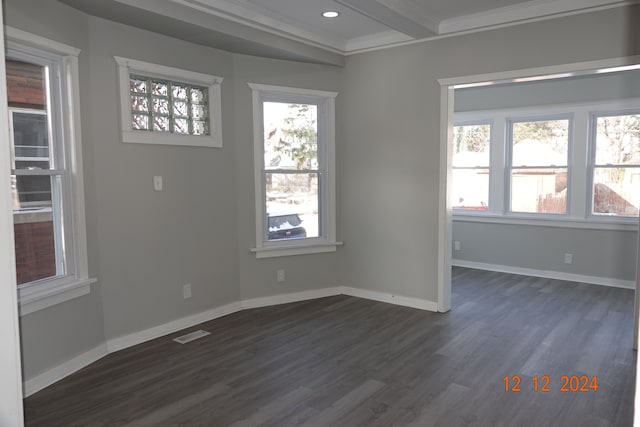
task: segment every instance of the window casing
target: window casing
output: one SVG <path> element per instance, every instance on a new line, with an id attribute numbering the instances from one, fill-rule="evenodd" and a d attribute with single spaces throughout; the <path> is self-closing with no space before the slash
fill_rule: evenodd
<path id="1" fill-rule="evenodd" d="M 219 77 L 120 57 L 115 57 L 119 70 L 119 83 L 122 142 L 133 143 L 209 147 L 222 147 L 221 112 L 221 94 L 220 87 L 223 79 Z"/>
<path id="2" fill-rule="evenodd" d="M 40 279 L 21 283 L 18 287 L 21 316 L 90 292 L 90 284 L 97 280 L 88 277 L 81 148 L 78 79 L 78 49 L 6 26 L 7 42 L 6 59 L 36 65 L 44 70 L 45 109 L 41 111 L 11 107 L 9 120 L 12 140 L 12 170 L 14 187 L 14 224 L 21 225 L 32 216 L 48 216 L 47 220 L 52 222 L 55 252 L 55 267 L 51 274 Z M 41 188 L 43 182 L 48 182 L 47 188 Z"/>
<path id="3" fill-rule="evenodd" d="M 598 141 L 598 120 L 604 118 L 632 117 L 634 121 L 640 112 L 640 98 L 622 100 L 526 107 L 506 110 L 490 110 L 456 113 L 454 119 L 454 135 L 457 127 L 470 124 L 491 123 L 491 144 L 489 208 L 485 210 L 462 209 L 453 201 L 455 185 L 451 192 L 454 217 L 459 220 L 603 229 L 631 229 L 637 226 L 637 210 L 640 200 L 631 193 L 639 187 L 635 184 L 640 178 L 640 164 L 634 151 L 637 147 L 638 139 L 634 139 L 636 148 L 626 148 L 626 160 L 620 162 L 604 161 L 596 156 Z M 541 147 L 528 150 L 535 153 L 522 162 L 522 156 L 516 154 L 514 163 L 514 145 L 513 126 L 518 124 L 554 120 L 561 124 L 562 131 L 556 137 L 567 134 L 567 147 L 550 156 L 554 161 L 540 161 L 544 156 L 543 149 L 549 154 L 554 153 Z M 604 171 L 625 170 L 624 186 L 627 193 L 626 214 L 619 209 L 617 213 L 605 212 L 602 206 L 602 197 L 595 194 Z M 518 193 L 519 183 L 513 184 L 514 175 L 519 174 L 529 179 L 544 177 L 548 181 L 541 186 L 549 191 L 540 191 L 527 210 L 514 205 L 514 192 Z M 640 135 L 634 134 L 626 137 L 628 142 Z M 539 158 L 535 165 L 532 161 L 535 157 Z"/>
<path id="4" fill-rule="evenodd" d="M 590 201 L 590 214 L 594 216 L 607 217 L 637 217 L 640 198 L 638 190 L 640 186 L 640 109 L 614 112 L 600 112 L 592 114 L 590 138 L 591 142 L 590 170 L 589 170 L 591 194 Z"/>
<path id="5" fill-rule="evenodd" d="M 256 248 L 252 249 L 259 258 L 335 251 L 337 245 L 335 231 L 335 98 L 338 93 L 249 83 L 253 98 L 254 127 L 254 155 L 256 202 Z"/>

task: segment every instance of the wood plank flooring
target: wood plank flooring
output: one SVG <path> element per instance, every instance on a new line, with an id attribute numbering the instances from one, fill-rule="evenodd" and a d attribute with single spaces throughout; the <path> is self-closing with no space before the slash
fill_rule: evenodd
<path id="1" fill-rule="evenodd" d="M 113 354 L 25 400 L 26 426 L 35 426 L 419 426 L 632 426 L 636 354 L 632 349 L 634 291 L 628 290 L 459 268 L 453 268 L 453 310 L 443 315 L 346 296 L 339 296 L 240 312 Z M 560 392 L 562 375 L 597 377 L 598 391 Z M 170 339 L 201 327 L 212 334 L 182 346 Z M 505 392 L 504 376 L 521 376 L 520 392 Z M 534 391 L 532 377 L 549 376 L 549 392 Z"/>

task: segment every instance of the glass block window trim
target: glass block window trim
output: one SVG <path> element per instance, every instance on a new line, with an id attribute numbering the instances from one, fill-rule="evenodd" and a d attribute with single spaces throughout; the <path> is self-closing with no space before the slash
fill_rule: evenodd
<path id="1" fill-rule="evenodd" d="M 208 98 L 208 91 L 206 87 L 164 79 L 159 79 L 132 73 L 129 78 L 130 86 L 131 108 L 131 121 L 132 129 L 136 131 L 144 131 L 165 132 L 189 135 L 209 135 Z"/>
<path id="2" fill-rule="evenodd" d="M 120 107 L 121 139 L 123 143 L 138 143 L 142 144 L 221 148 L 223 144 L 222 137 L 222 110 L 221 91 L 222 77 L 116 56 L 114 58 L 118 66 L 118 88 Z"/>

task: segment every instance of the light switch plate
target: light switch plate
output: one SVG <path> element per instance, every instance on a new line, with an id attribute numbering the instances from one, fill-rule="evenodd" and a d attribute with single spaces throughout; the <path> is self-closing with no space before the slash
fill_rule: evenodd
<path id="1" fill-rule="evenodd" d="M 163 181 L 162 176 L 154 176 L 153 179 L 154 190 L 157 191 L 163 191 Z"/>

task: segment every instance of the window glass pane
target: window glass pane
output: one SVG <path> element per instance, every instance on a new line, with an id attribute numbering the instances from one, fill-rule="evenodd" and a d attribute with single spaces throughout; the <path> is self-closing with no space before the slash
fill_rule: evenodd
<path id="1" fill-rule="evenodd" d="M 157 80 L 133 75 L 130 80 L 132 112 L 132 130 L 149 130 L 182 134 L 203 135 L 209 135 L 207 95 L 207 88 L 201 87 L 192 87 L 188 84 L 163 80 Z"/>
<path id="2" fill-rule="evenodd" d="M 624 115 L 620 116 L 597 117 L 596 150 L 595 164 L 600 165 L 640 165 L 640 115 Z"/>
<path id="3" fill-rule="evenodd" d="M 168 99 L 164 98 L 158 98 L 154 97 L 153 100 L 153 113 L 155 114 L 168 115 L 170 114 L 169 105 Z"/>
<path id="4" fill-rule="evenodd" d="M 265 177 L 266 193 L 267 231 L 267 240 L 276 240 L 311 237 L 316 237 L 320 236 L 318 200 L 318 173 L 291 173 L 287 174 L 266 172 Z"/>
<path id="5" fill-rule="evenodd" d="M 47 116 L 43 114 L 20 112 L 15 111 L 12 113 L 13 123 L 14 165 L 16 169 L 48 169 L 50 166 L 50 160 L 49 156 L 50 152 L 48 130 L 48 123 Z"/>
<path id="6" fill-rule="evenodd" d="M 188 110 L 187 103 L 185 102 L 174 102 L 173 106 L 174 108 L 173 114 L 176 116 L 187 117 L 188 115 Z"/>
<path id="7" fill-rule="evenodd" d="M 521 166 L 566 166 L 568 163 L 568 150 L 569 120 L 544 120 L 542 121 L 516 122 L 512 123 L 512 139 L 513 143 L 512 156 L 512 164 L 514 167 Z"/>
<path id="8" fill-rule="evenodd" d="M 640 205 L 640 194 L 637 189 L 640 188 L 640 168 L 623 168 L 611 167 L 609 168 L 595 168 L 594 173 L 593 196 L 593 213 L 598 215 L 621 216 L 638 216 L 638 209 Z"/>
<path id="9" fill-rule="evenodd" d="M 163 82 L 153 81 L 152 84 L 152 94 L 155 96 L 160 96 L 167 97 L 168 95 L 168 86 L 167 84 Z"/>
<path id="10" fill-rule="evenodd" d="M 51 180 L 49 176 L 32 176 L 34 175 L 18 176 L 13 175 L 13 195 L 14 209 L 37 208 L 48 207 L 52 207 Z"/>
<path id="11" fill-rule="evenodd" d="M 145 79 L 135 77 L 131 77 L 130 80 L 130 88 L 131 92 L 136 93 L 147 93 L 147 83 Z"/>
<path id="12" fill-rule="evenodd" d="M 563 168 L 551 169 L 553 168 L 539 169 L 516 169 L 512 170 L 511 190 L 511 210 L 515 212 L 532 213 L 565 214 L 567 203 L 567 169 Z"/>
<path id="13" fill-rule="evenodd" d="M 180 99 L 187 99 L 187 88 L 188 87 L 177 84 L 173 83 L 175 84 L 172 84 L 172 90 L 173 98 Z"/>
<path id="14" fill-rule="evenodd" d="M 205 91 L 204 89 L 196 88 L 192 88 L 191 91 L 191 101 L 194 103 L 201 104 L 205 102 Z"/>
<path id="15" fill-rule="evenodd" d="M 149 128 L 149 119 L 147 115 L 143 115 L 135 114 L 133 115 L 132 116 L 132 128 L 135 130 L 148 130 Z"/>
<path id="16" fill-rule="evenodd" d="M 485 169 L 453 169 L 453 176 L 451 200 L 452 207 L 456 209 L 463 209 L 484 211 L 488 210 L 489 181 L 489 168 Z"/>
<path id="17" fill-rule="evenodd" d="M 174 131 L 177 133 L 184 134 L 188 134 L 189 132 L 187 119 L 175 119 L 174 122 Z"/>
<path id="18" fill-rule="evenodd" d="M 295 104 L 272 102 L 263 103 L 264 119 L 264 163 L 266 169 L 313 170 L 318 169 L 317 120 L 317 106 L 310 104 Z"/>
<path id="19" fill-rule="evenodd" d="M 207 122 L 201 121 L 194 121 L 193 124 L 193 133 L 196 135 L 204 135 L 208 134 L 208 127 Z"/>
<path id="20" fill-rule="evenodd" d="M 135 96 L 131 96 L 132 111 L 148 112 L 148 99 L 145 97 Z"/>
<path id="21" fill-rule="evenodd" d="M 206 118 L 207 112 L 206 114 L 206 109 L 204 105 L 193 105 L 192 108 L 192 118 L 195 120 L 202 120 Z"/>
<path id="22" fill-rule="evenodd" d="M 56 229 L 61 230 L 61 223 L 57 228 L 54 222 L 56 218 L 54 211 L 60 209 L 59 204 L 52 199 L 52 194 L 60 194 L 61 189 L 59 176 L 18 176 L 12 175 L 12 187 L 14 214 L 15 251 L 16 257 L 17 283 L 21 284 L 55 276 L 64 272 L 57 272 L 57 264 L 64 264 L 57 259 L 59 252 L 61 257 L 62 251 L 56 251 Z"/>
<path id="23" fill-rule="evenodd" d="M 454 126 L 453 167 L 474 167 L 483 166 L 488 167 L 490 160 L 490 130 L 491 126 L 488 124 L 482 124 L 478 125 Z"/>
<path id="24" fill-rule="evenodd" d="M 160 131 L 169 132 L 170 130 L 169 119 L 170 118 L 161 116 L 158 116 L 154 117 L 154 130 L 156 131 Z"/>

